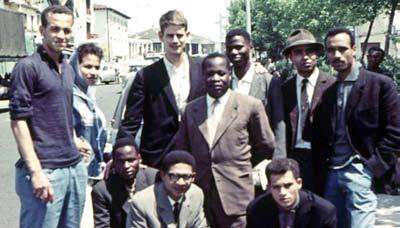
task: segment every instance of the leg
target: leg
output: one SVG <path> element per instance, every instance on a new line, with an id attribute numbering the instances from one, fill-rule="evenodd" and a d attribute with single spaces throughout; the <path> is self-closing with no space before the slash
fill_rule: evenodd
<path id="1" fill-rule="evenodd" d="M 371 189 L 372 183 L 372 174 L 365 165 L 360 162 L 355 164 L 354 162 L 344 169 L 343 176 L 342 178 L 343 184 L 346 189 L 346 210 L 350 216 L 349 222 L 351 225 L 351 227 L 364 228 L 370 227 L 374 227 L 375 223 L 375 212 L 377 205 L 377 198 Z"/>
<path id="2" fill-rule="evenodd" d="M 346 228 L 350 226 L 345 224 L 346 219 L 345 200 L 345 196 L 343 192 L 343 191 L 339 185 L 339 179 L 338 181 L 339 171 L 337 170 L 332 170 L 332 169 L 328 171 L 327 181 L 325 191 L 325 198 L 329 201 L 336 207 L 337 211 L 337 227 L 344 228 Z"/>
<path id="3" fill-rule="evenodd" d="M 66 171 L 68 178 L 68 188 L 69 192 L 66 197 L 61 216 L 59 226 L 57 227 L 64 228 L 69 228 L 69 227 L 73 228 L 78 227 L 81 221 L 85 200 L 87 181 L 88 181 L 87 174 L 87 169 L 83 161 L 74 166 L 69 167 Z"/>
<path id="4" fill-rule="evenodd" d="M 298 149 L 295 148 L 292 154 L 292 158 L 298 162 L 300 170 L 301 177 L 303 181 L 303 187 L 301 188 L 306 189 L 312 191 L 314 190 L 314 184 L 313 177 L 315 176 L 313 172 L 313 166 L 312 161 L 311 150 L 307 149 Z"/>

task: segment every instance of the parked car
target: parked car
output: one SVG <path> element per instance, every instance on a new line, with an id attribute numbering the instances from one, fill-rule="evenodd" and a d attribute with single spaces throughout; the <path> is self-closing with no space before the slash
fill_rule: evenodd
<path id="1" fill-rule="evenodd" d="M 152 64 L 153 62 L 149 60 L 139 60 L 132 62 L 128 67 L 127 72 L 125 75 L 121 76 L 122 87 L 124 88 L 126 85 L 129 78 L 135 77 L 136 73 L 143 68 L 148 65 Z"/>
<path id="2" fill-rule="evenodd" d="M 101 71 L 98 78 L 97 84 L 103 83 L 108 84 L 111 82 L 115 82 L 116 80 L 117 74 L 117 70 L 112 65 L 106 64 L 101 67 Z"/>

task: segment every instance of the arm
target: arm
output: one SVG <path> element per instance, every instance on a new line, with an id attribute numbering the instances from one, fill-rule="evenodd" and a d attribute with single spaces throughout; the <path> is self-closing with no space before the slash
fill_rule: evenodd
<path id="1" fill-rule="evenodd" d="M 281 87 L 281 82 L 280 78 L 273 76 L 269 85 L 267 99 L 268 100 L 266 110 L 267 110 L 267 114 L 270 118 L 271 122 L 270 122 L 275 134 L 276 146 L 273 157 L 278 158 L 287 157 L 286 146 L 286 127 L 284 121 L 284 112 L 283 97 Z"/>
<path id="2" fill-rule="evenodd" d="M 252 150 L 255 156 L 262 160 L 267 158 L 271 160 L 275 146 L 275 138 L 270 126 L 265 110 L 260 100 L 255 100 L 254 105 L 253 103 L 252 111 L 249 123 L 250 124 L 249 129 L 249 134 L 253 149 Z"/>
<path id="3" fill-rule="evenodd" d="M 145 94 L 144 75 L 143 71 L 139 71 L 136 75 L 132 85 L 130 88 L 126 105 L 126 111 L 117 135 L 117 139 L 127 137 L 131 137 L 135 138 L 136 135 L 141 125 L 141 122 L 143 118 L 144 106 Z"/>
<path id="4" fill-rule="evenodd" d="M 54 195 L 54 191 L 50 182 L 47 177 L 43 172 L 40 162 L 35 152 L 29 128 L 25 120 L 12 120 L 11 125 L 12 131 L 17 144 L 18 150 L 22 159 L 23 159 L 25 163 L 27 168 L 31 175 L 31 181 L 34 195 L 39 198 L 45 203 L 53 201 Z"/>
<path id="5" fill-rule="evenodd" d="M 110 206 L 108 201 L 107 200 L 105 195 L 101 193 L 100 189 L 98 189 L 99 185 L 96 185 L 93 189 L 91 194 L 92 198 L 93 206 L 93 210 L 94 224 L 96 228 L 105 228 L 110 227 Z"/>
<path id="6" fill-rule="evenodd" d="M 148 227 L 146 222 L 146 218 L 142 208 L 140 208 L 139 203 L 134 200 L 130 203 L 130 210 L 127 215 L 126 228 L 144 228 Z"/>

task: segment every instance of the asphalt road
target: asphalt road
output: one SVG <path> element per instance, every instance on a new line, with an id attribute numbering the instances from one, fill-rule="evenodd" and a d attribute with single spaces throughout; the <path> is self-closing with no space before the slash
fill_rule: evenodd
<path id="1" fill-rule="evenodd" d="M 14 179 L 15 175 L 14 164 L 19 157 L 17 152 L 15 143 L 10 128 L 9 114 L 6 112 L 0 112 L 0 151 L 2 159 L 0 159 L 0 184 L 1 188 L 0 197 L 0 227 L 6 227 L 11 228 L 18 227 L 19 209 L 19 201 L 15 191 L 15 184 Z M 379 195 L 378 198 L 377 222 L 375 227 L 385 228 L 396 227 L 400 227 L 400 196 L 395 196 Z M 107 120 L 110 120 L 119 97 L 119 93 L 121 89 L 121 85 L 98 85 L 96 95 L 98 104 L 105 114 Z"/>

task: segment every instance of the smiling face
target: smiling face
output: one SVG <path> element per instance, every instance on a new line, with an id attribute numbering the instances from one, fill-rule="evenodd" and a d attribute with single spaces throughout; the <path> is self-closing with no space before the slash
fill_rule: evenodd
<path id="1" fill-rule="evenodd" d="M 290 59 L 301 76 L 306 77 L 310 76 L 314 70 L 317 64 L 317 50 L 311 45 L 298 45 L 300 46 L 295 46 L 290 49 L 289 56 Z"/>
<path id="2" fill-rule="evenodd" d="M 165 31 L 159 32 L 159 38 L 164 44 L 165 50 L 167 57 L 170 56 L 179 56 L 184 53 L 186 43 L 190 34 L 185 28 L 184 26 L 178 25 L 170 25 L 163 30 Z"/>
<path id="3" fill-rule="evenodd" d="M 40 26 L 40 32 L 43 37 L 43 45 L 45 49 L 49 52 L 59 53 L 67 47 L 70 37 L 71 39 L 72 33 L 73 18 L 71 15 L 60 13 L 48 13 L 47 19 L 48 23 L 46 27 Z"/>
<path id="4" fill-rule="evenodd" d="M 173 165 L 169 168 L 167 172 L 160 171 L 160 175 L 164 185 L 168 194 L 172 199 L 176 201 L 177 200 L 186 193 L 190 186 L 193 182 L 195 173 L 193 171 L 192 166 L 189 165 L 184 163 L 178 163 Z"/>
<path id="5" fill-rule="evenodd" d="M 343 80 L 350 74 L 352 68 L 356 63 L 355 57 L 356 53 L 355 45 L 351 47 L 351 41 L 350 36 L 346 33 L 339 33 L 329 37 L 328 36 L 326 42 L 327 58 L 329 63 L 338 73 L 340 78 Z"/>
<path id="6" fill-rule="evenodd" d="M 206 81 L 206 86 L 207 92 L 210 96 L 214 98 L 218 98 L 225 94 L 230 87 L 231 75 L 227 61 L 227 59 L 222 57 L 214 57 L 206 60 L 204 64 L 204 73 Z"/>
<path id="7" fill-rule="evenodd" d="M 226 39 L 226 53 L 229 59 L 233 64 L 235 67 L 238 66 L 246 66 L 246 65 L 250 60 L 250 52 L 252 48 L 252 46 L 244 37 L 239 35 L 235 35 Z"/>
<path id="8" fill-rule="evenodd" d="M 100 72 L 100 58 L 97 56 L 93 54 L 88 54 L 83 57 L 81 62 L 79 65 L 81 74 L 89 85 L 93 85 L 95 83 L 98 76 Z"/>
<path id="9" fill-rule="evenodd" d="M 302 186 L 302 182 L 301 178 L 295 178 L 292 171 L 287 171 L 283 174 L 272 174 L 270 178 L 269 189 L 271 193 L 273 198 L 276 202 L 278 204 L 282 207 L 286 209 L 290 209 L 294 206 L 297 201 L 297 198 L 299 194 L 299 190 L 300 190 Z"/>

